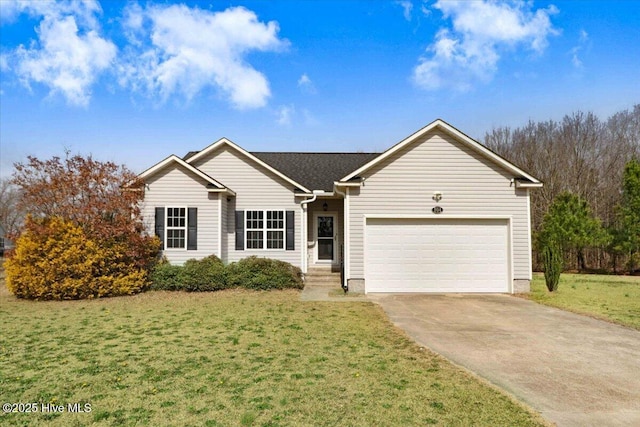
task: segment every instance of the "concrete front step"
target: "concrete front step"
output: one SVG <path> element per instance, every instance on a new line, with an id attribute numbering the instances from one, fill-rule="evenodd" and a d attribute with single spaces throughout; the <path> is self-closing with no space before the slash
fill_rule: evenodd
<path id="1" fill-rule="evenodd" d="M 330 280 L 334 279 L 338 279 L 339 280 L 341 275 L 339 273 L 335 274 L 336 273 L 326 274 L 310 274 L 308 273 L 304 276 L 308 278 L 326 279 Z"/>
<path id="2" fill-rule="evenodd" d="M 306 276 L 305 279 L 305 283 L 312 284 L 330 284 L 335 283 L 339 284 L 341 283 L 340 276 L 334 277 L 326 277 L 310 276 Z"/>
<path id="3" fill-rule="evenodd" d="M 323 272 L 332 273 L 340 273 L 340 268 L 338 267 L 326 266 L 309 266 L 308 269 L 308 273 L 325 273 Z"/>
<path id="4" fill-rule="evenodd" d="M 321 276 L 307 276 L 309 275 L 305 276 L 305 282 L 340 282 L 340 276 L 325 276 L 327 277 Z"/>
<path id="5" fill-rule="evenodd" d="M 305 277 L 305 287 L 325 287 L 340 288 L 341 286 L 340 274 L 334 275 L 311 275 L 307 274 Z"/>
<path id="6" fill-rule="evenodd" d="M 305 280 L 328 281 L 340 281 L 340 273 L 334 273 L 326 272 L 318 273 L 312 272 L 308 272 L 305 276 Z"/>
<path id="7" fill-rule="evenodd" d="M 306 273 L 309 275 L 320 276 L 329 276 L 340 275 L 340 272 L 333 272 L 329 270 L 319 270 L 313 271 L 315 270 L 310 270 Z"/>
<path id="8" fill-rule="evenodd" d="M 304 281 L 305 285 L 314 286 L 340 286 L 341 282 L 340 280 L 326 280 L 322 281 L 318 280 L 308 280 L 308 279 Z"/>
<path id="9" fill-rule="evenodd" d="M 310 266 L 306 275 L 305 276 L 305 288 L 309 287 L 312 288 L 335 288 L 339 289 L 341 285 L 340 271 L 332 271 L 333 267 L 328 265 L 324 266 L 319 266 Z"/>

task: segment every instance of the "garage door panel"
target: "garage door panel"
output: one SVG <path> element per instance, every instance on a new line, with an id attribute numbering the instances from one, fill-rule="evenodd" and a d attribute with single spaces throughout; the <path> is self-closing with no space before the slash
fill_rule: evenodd
<path id="1" fill-rule="evenodd" d="M 508 224 L 507 220 L 466 219 L 368 219 L 366 227 L 365 270 L 366 292 L 507 292 L 509 275 Z"/>

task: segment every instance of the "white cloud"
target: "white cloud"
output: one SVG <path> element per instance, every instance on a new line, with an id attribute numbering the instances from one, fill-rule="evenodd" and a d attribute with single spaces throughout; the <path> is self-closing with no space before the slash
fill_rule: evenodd
<path id="1" fill-rule="evenodd" d="M 0 22 L 13 22 L 22 11 L 24 7 L 20 2 L 11 0 L 7 0 L 0 3 Z"/>
<path id="2" fill-rule="evenodd" d="M 428 90 L 451 88 L 461 91 L 469 90 L 476 81 L 486 82 L 491 79 L 496 71 L 501 52 L 505 49 L 523 46 L 538 54 L 542 53 L 546 47 L 548 37 L 557 33 L 550 22 L 550 16 L 558 12 L 555 6 L 533 11 L 530 2 L 511 2 L 484 0 L 480 1 L 448 1 L 438 0 L 433 7 L 442 12 L 445 19 L 452 19 L 452 29 L 443 28 L 437 32 L 434 42 L 427 48 L 427 54 L 419 59 L 419 64 L 414 68 L 413 77 L 417 85 Z"/>
<path id="3" fill-rule="evenodd" d="M 100 5 L 97 0 L 41 0 L 37 1 L 29 0 L 2 0 L 2 14 L 0 14 L 2 22 L 10 22 L 16 19 L 20 14 L 25 13 L 34 18 L 39 18 L 46 17 L 53 18 L 71 15 L 76 18 L 80 27 L 87 27 L 91 29 L 97 29 L 99 26 L 96 16 L 102 12 Z"/>
<path id="4" fill-rule="evenodd" d="M 316 93 L 316 89 L 314 84 L 312 80 L 310 79 L 306 73 L 305 73 L 301 75 L 301 76 L 298 80 L 297 84 L 300 89 L 304 92 L 310 94 L 314 94 Z"/>
<path id="5" fill-rule="evenodd" d="M 121 22 L 126 37 L 130 44 L 139 45 L 142 43 L 141 39 L 143 35 L 144 28 L 143 27 L 145 18 L 143 8 L 137 3 L 129 3 L 123 10 Z"/>
<path id="6" fill-rule="evenodd" d="M 571 58 L 571 62 L 574 67 L 579 70 L 583 70 L 584 66 L 583 62 L 580 56 L 581 52 L 585 49 L 589 40 L 589 36 L 587 32 L 582 28 L 579 33 L 578 40 L 578 44 L 570 50 Z"/>
<path id="7" fill-rule="evenodd" d="M 120 84 L 159 97 L 164 102 L 173 95 L 180 95 L 189 100 L 206 87 L 211 87 L 222 90 L 236 109 L 258 108 L 264 106 L 271 94 L 267 78 L 245 61 L 246 54 L 253 51 L 279 51 L 288 45 L 287 41 L 278 38 L 279 25 L 274 21 L 261 23 L 254 12 L 242 7 L 233 7 L 220 12 L 211 12 L 181 5 L 153 6 L 143 9 L 144 20 L 148 21 L 150 28 L 148 47 L 131 48 L 120 68 Z M 136 35 L 144 25 L 138 9 L 133 16 L 129 14 L 123 21 L 125 28 Z"/>
<path id="8" fill-rule="evenodd" d="M 25 13 L 42 20 L 36 30 L 38 37 L 38 41 L 33 41 L 29 47 L 21 45 L 11 54 L 10 61 L 15 63 L 11 67 L 25 86 L 30 87 L 31 82 L 41 83 L 49 87 L 50 95 L 61 93 L 71 105 L 87 106 L 91 96 L 91 88 L 100 73 L 109 68 L 116 56 L 117 48 L 113 43 L 99 35 L 99 25 L 95 15 L 101 12 L 99 4 L 94 1 L 77 1 L 69 0 L 60 2 L 40 1 L 15 1 L 4 4 L 13 16 Z"/>
<path id="9" fill-rule="evenodd" d="M 290 126 L 292 122 L 292 117 L 295 112 L 295 109 L 293 105 L 283 106 L 278 109 L 277 114 L 277 124 L 284 126 Z"/>
<path id="10" fill-rule="evenodd" d="M 396 1 L 395 3 L 403 8 L 403 14 L 404 18 L 408 21 L 411 21 L 412 17 L 413 3 L 410 1 L 406 0 L 402 0 L 400 1 Z"/>
<path id="11" fill-rule="evenodd" d="M 424 16 L 428 16 L 427 17 L 432 15 L 432 11 L 427 7 L 426 8 L 425 4 L 422 4 L 420 8 L 421 11 Z"/>
<path id="12" fill-rule="evenodd" d="M 584 43 L 588 41 L 589 40 L 589 36 L 587 32 L 583 29 L 581 29 L 579 33 L 579 42 Z"/>
<path id="13" fill-rule="evenodd" d="M 580 69 L 584 68 L 583 67 L 583 63 L 579 56 L 579 51 L 580 53 L 581 48 L 580 46 L 576 46 L 571 49 L 570 54 L 571 52 L 571 61 L 574 67 Z"/>
<path id="14" fill-rule="evenodd" d="M 305 73 L 303 74 L 302 74 L 298 81 L 298 86 L 305 86 L 311 84 L 311 80 L 310 79 L 306 73 Z"/>
<path id="15" fill-rule="evenodd" d="M 9 65 L 9 61 L 7 55 L 3 53 L 0 53 L 0 71 L 7 71 L 10 69 Z"/>

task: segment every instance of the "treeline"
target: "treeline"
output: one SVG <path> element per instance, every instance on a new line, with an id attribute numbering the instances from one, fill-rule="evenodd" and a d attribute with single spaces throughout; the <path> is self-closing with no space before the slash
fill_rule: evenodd
<path id="1" fill-rule="evenodd" d="M 628 226 L 623 220 L 623 202 L 628 205 L 629 189 L 624 192 L 623 179 L 625 168 L 634 159 L 640 159 L 640 104 L 636 104 L 632 109 L 621 111 L 604 120 L 590 112 L 575 112 L 558 121 L 528 122 L 525 126 L 514 128 L 506 126 L 495 128 L 485 134 L 484 145 L 516 164 L 543 182 L 545 187 L 531 191 L 532 225 L 534 236 L 534 270 L 542 270 L 539 244 L 544 218 L 560 195 L 572 194 L 584 201 L 589 212 L 599 223 L 605 236 L 586 240 L 588 244 L 582 248 L 569 245 L 564 248 L 565 269 L 615 271 L 633 269 L 636 261 L 633 249 L 623 240 L 638 241 L 639 236 L 620 236 L 626 233 L 635 233 L 638 228 Z"/>

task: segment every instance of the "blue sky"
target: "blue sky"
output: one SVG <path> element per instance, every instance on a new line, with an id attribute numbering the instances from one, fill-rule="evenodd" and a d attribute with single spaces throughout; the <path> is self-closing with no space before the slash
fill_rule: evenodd
<path id="1" fill-rule="evenodd" d="M 10 176 L 13 163 L 32 155 L 44 158 L 64 154 L 65 149 L 124 164 L 138 173 L 172 153 L 183 155 L 190 150 L 200 149 L 224 136 L 251 151 L 382 151 L 437 118 L 441 118 L 478 140 L 494 126 L 520 126 L 532 120 L 561 119 L 564 114 L 579 110 L 595 112 L 603 118 L 640 102 L 640 2 L 634 1 L 314 1 L 245 2 L 221 1 L 175 3 L 167 1 L 132 2 L 20 1 L 0 0 L 0 177 Z"/>

